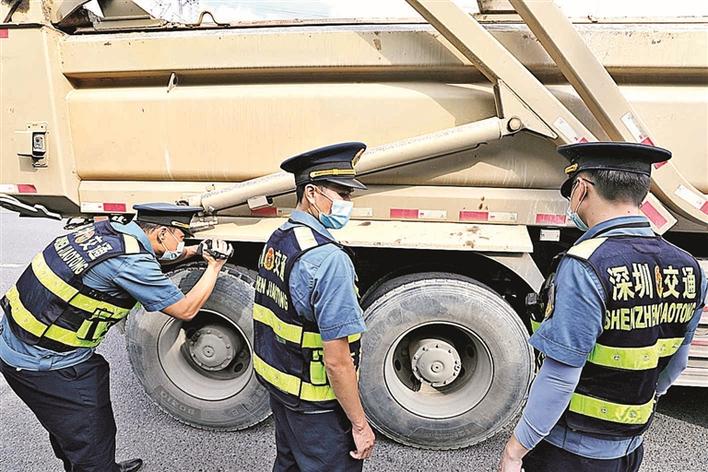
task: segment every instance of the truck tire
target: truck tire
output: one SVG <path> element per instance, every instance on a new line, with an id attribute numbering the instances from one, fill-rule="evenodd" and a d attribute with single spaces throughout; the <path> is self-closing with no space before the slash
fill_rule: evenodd
<path id="1" fill-rule="evenodd" d="M 523 406 L 533 374 L 533 353 L 527 342 L 528 334 L 521 320 L 508 303 L 490 288 L 468 277 L 446 273 L 421 273 L 397 277 L 378 287 L 364 315 L 368 329 L 363 338 L 360 384 L 362 400 L 368 417 L 377 429 L 395 441 L 415 447 L 440 450 L 461 448 L 476 444 L 495 434 L 515 417 Z"/>
<path id="2" fill-rule="evenodd" d="M 141 310 L 129 316 L 126 327 L 126 343 L 133 371 L 149 396 L 161 409 L 182 423 L 202 429 L 217 430 L 240 430 L 261 422 L 270 415 L 268 394 L 254 377 L 251 360 L 253 336 L 252 313 L 254 273 L 242 267 L 226 265 L 220 274 L 212 294 L 197 316 L 189 322 L 182 322 L 159 312 L 147 312 Z M 180 289 L 186 293 L 197 283 L 205 267 L 203 263 L 189 263 L 168 274 Z"/>

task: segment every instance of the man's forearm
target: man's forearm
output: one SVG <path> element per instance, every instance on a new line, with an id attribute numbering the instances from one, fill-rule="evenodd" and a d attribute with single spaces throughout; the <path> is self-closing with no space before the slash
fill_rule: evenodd
<path id="1" fill-rule="evenodd" d="M 356 427 L 363 427 L 367 424 L 366 419 L 359 395 L 358 386 L 358 380 L 353 363 L 349 357 L 349 363 L 345 362 L 331 366 L 327 366 L 327 372 L 330 383 L 335 393 L 337 399 L 352 424 Z"/>
<path id="2" fill-rule="evenodd" d="M 516 439 L 527 449 L 532 449 L 547 435 L 565 411 L 582 372 L 582 367 L 572 367 L 556 361 L 551 358 L 546 358 L 532 386 L 526 406 L 521 419 L 514 432 Z"/>
<path id="3" fill-rule="evenodd" d="M 209 264 L 199 280 L 187 294 L 186 297 L 190 304 L 190 308 L 197 311 L 206 303 L 212 292 L 221 269 L 215 265 Z"/>
<path id="4" fill-rule="evenodd" d="M 163 312 L 178 319 L 186 321 L 193 319 L 205 303 L 211 294 L 215 285 L 220 270 L 220 266 L 210 263 L 205 270 L 201 277 L 190 291 L 186 294 L 184 298 L 164 309 Z"/>

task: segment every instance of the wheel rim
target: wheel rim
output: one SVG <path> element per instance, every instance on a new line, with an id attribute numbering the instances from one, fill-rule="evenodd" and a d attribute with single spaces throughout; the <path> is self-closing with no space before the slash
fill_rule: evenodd
<path id="1" fill-rule="evenodd" d="M 226 399 L 238 394 L 248 384 L 251 374 L 251 346 L 246 335 L 238 325 L 222 314 L 203 308 L 191 322 L 185 322 L 171 318 L 164 324 L 158 335 L 157 345 L 159 362 L 165 374 L 175 386 L 188 395 L 201 400 L 218 401 Z"/>
<path id="2" fill-rule="evenodd" d="M 462 415 L 480 403 L 491 387 L 494 368 L 492 357 L 485 343 L 471 330 L 463 325 L 441 321 L 430 321 L 416 326 L 399 335 L 388 350 L 384 363 L 384 380 L 391 395 L 401 407 L 418 416 L 433 419 L 444 419 Z"/>

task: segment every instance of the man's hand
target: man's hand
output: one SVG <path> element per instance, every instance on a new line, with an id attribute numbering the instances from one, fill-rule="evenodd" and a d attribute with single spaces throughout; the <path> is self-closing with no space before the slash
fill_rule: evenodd
<path id="1" fill-rule="evenodd" d="M 375 436 L 373 431 L 367 421 L 365 419 L 363 424 L 358 426 L 353 424 L 352 427 L 352 435 L 357 449 L 354 451 L 349 451 L 352 458 L 359 460 L 364 460 L 370 458 L 372 454 L 375 441 Z"/>
<path id="2" fill-rule="evenodd" d="M 228 243 L 222 240 L 214 239 L 208 239 L 210 240 L 205 240 L 200 243 L 197 249 L 197 253 L 201 255 L 206 262 L 211 264 L 215 260 L 221 262 L 220 267 L 233 255 L 233 247 Z"/>
<path id="3" fill-rule="evenodd" d="M 522 458 L 529 452 L 516 438 L 513 433 L 506 445 L 501 457 L 498 469 L 499 472 L 518 472 L 522 471 Z"/>

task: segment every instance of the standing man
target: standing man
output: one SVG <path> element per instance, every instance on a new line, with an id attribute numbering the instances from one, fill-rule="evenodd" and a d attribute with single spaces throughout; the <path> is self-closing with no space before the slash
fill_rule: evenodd
<path id="1" fill-rule="evenodd" d="M 140 470 L 143 462 L 139 459 L 115 463 L 115 424 L 110 397 L 108 364 L 95 350 L 110 327 L 125 317 L 138 301 L 149 311 L 161 311 L 177 319 L 190 320 L 196 315 L 211 293 L 219 272 L 232 250 L 224 241 L 210 241 L 203 255 L 208 265 L 198 283 L 185 295 L 162 273 L 159 261 L 174 261 L 197 253 L 197 247 L 184 248 L 184 237 L 189 234 L 190 220 L 202 208 L 159 204 L 135 205 L 137 220 L 126 225 L 102 221 L 57 238 L 35 257 L 16 283 L 0 301 L 4 314 L 0 324 L 0 370 L 13 390 L 33 412 L 47 431 L 53 450 L 68 472 L 130 472 Z"/>
<path id="2" fill-rule="evenodd" d="M 355 177 L 354 164 L 366 146 L 361 143 L 343 143 L 314 150 L 286 160 L 280 168 L 295 175 L 297 207 L 287 222 L 272 234 L 260 256 L 254 308 L 254 367 L 260 382 L 269 390 L 275 422 L 277 455 L 273 469 L 277 472 L 327 472 L 362 471 L 363 460 L 370 457 L 374 443 L 374 434 L 367 421 L 359 397 L 357 372 L 360 353 L 360 337 L 365 327 L 357 295 L 355 270 L 347 249 L 338 243 L 328 230 L 341 228 L 348 222 L 352 209 L 350 195 L 354 189 L 367 189 Z"/>
<path id="3" fill-rule="evenodd" d="M 642 433 L 650 426 L 657 398 L 663 395 L 686 367 L 689 347 L 700 318 L 706 295 L 706 278 L 695 258 L 653 233 L 647 219 L 641 215 L 639 207 L 649 190 L 651 165 L 671 158 L 671 152 L 661 148 L 629 143 L 598 142 L 561 146 L 558 151 L 572 162 L 565 170 L 568 177 L 561 189 L 562 195 L 570 200 L 568 217 L 585 234 L 563 255 L 556 259 L 557 268 L 546 281 L 540 295 L 540 308 L 532 311 L 532 324 L 538 326 L 529 343 L 544 355 L 543 363 L 531 389 L 523 415 L 502 455 L 500 470 L 518 472 L 522 467 L 527 472 L 570 470 L 576 472 L 604 471 L 633 472 L 639 469 L 643 456 Z"/>

